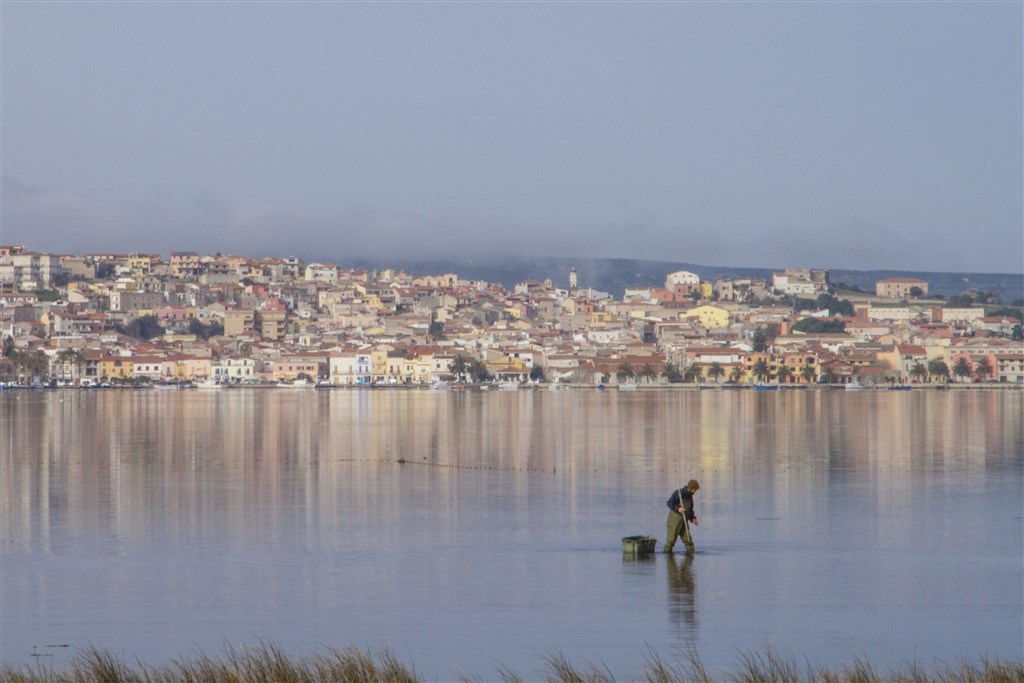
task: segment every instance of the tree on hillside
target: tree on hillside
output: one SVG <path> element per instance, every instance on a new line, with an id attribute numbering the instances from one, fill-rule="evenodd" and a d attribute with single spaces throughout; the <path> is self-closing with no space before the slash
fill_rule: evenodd
<path id="1" fill-rule="evenodd" d="M 165 330 L 159 323 L 158 319 L 154 315 L 147 314 L 134 319 L 125 326 L 116 326 L 118 331 L 139 340 L 147 341 L 153 338 L 164 334 Z"/>
<path id="2" fill-rule="evenodd" d="M 845 332 L 845 323 L 839 320 L 832 319 L 828 320 L 824 320 L 810 317 L 805 317 L 793 325 L 792 331 L 815 334 L 840 333 Z"/>
<path id="3" fill-rule="evenodd" d="M 213 322 L 206 324 L 202 323 L 198 318 L 192 318 L 189 322 L 189 332 L 197 337 L 208 341 L 211 337 L 223 335 L 224 330 L 223 325 Z"/>
<path id="4" fill-rule="evenodd" d="M 752 343 L 754 352 L 763 352 L 767 350 L 768 344 L 768 338 L 767 331 L 762 327 L 758 327 L 754 333 Z"/>
<path id="5" fill-rule="evenodd" d="M 794 303 L 794 311 L 815 310 L 820 310 L 827 309 L 830 316 L 850 316 L 854 315 L 853 305 L 847 299 L 840 299 L 829 293 L 819 295 L 816 299 L 795 298 Z"/>

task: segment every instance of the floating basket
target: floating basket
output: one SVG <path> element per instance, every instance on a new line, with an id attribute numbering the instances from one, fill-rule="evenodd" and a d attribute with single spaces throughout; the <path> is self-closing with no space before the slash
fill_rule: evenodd
<path id="1" fill-rule="evenodd" d="M 640 535 L 625 537 L 622 539 L 623 545 L 623 552 L 627 554 L 638 555 L 654 553 L 657 545 L 657 539 L 649 536 Z"/>

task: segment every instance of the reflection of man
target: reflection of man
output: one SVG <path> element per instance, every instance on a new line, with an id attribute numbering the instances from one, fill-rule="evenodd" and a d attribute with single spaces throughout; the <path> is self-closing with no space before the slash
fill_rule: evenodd
<path id="1" fill-rule="evenodd" d="M 670 511 L 667 522 L 667 538 L 664 548 L 664 552 L 668 553 L 672 552 L 676 540 L 681 537 L 688 551 L 694 550 L 694 545 L 689 529 L 689 522 L 697 527 L 698 523 L 694 507 L 694 495 L 700 487 L 696 480 L 691 479 L 685 487 L 675 490 L 667 501 L 667 505 Z"/>
<path id="2" fill-rule="evenodd" d="M 695 556 L 691 553 L 686 553 L 681 560 L 672 555 L 667 556 L 667 568 L 669 597 L 669 618 L 674 623 L 683 625 L 695 630 L 697 623 L 695 597 L 695 582 L 691 567 Z"/>

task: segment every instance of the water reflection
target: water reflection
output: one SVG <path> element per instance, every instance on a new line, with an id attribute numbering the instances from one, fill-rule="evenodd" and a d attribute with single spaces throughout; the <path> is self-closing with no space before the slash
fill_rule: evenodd
<path id="1" fill-rule="evenodd" d="M 679 631 L 686 642 L 696 641 L 698 627 L 696 598 L 696 581 L 693 566 L 695 553 L 690 552 L 679 554 L 669 553 L 664 555 L 667 566 L 668 594 L 669 620 Z"/>
<path id="2" fill-rule="evenodd" d="M 200 647 L 215 652 L 227 638 L 257 635 L 302 644 L 403 645 L 418 664 L 449 677 L 449 660 L 484 676 L 494 658 L 529 674 L 533 658 L 556 648 L 609 664 L 622 677 L 640 672 L 646 644 L 667 648 L 688 641 L 732 664 L 737 648 L 762 649 L 770 632 L 798 653 L 813 649 L 841 657 L 865 653 L 894 659 L 962 654 L 1021 652 L 1024 572 L 1021 566 L 1024 452 L 1021 391 L 905 392 L 578 392 L 280 391 L 232 390 L 221 392 L 7 392 L 0 395 L 0 542 L 3 658 L 16 660 L 53 636 L 84 638 L 134 654 L 179 656 Z M 620 537 L 646 533 L 664 541 L 666 491 L 692 477 L 700 481 L 698 559 L 686 554 L 620 563 Z M 696 563 L 700 564 L 701 612 L 698 619 Z"/>

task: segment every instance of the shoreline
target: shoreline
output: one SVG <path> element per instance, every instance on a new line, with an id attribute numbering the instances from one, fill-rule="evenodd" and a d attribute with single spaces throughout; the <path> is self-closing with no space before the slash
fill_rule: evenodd
<path id="1" fill-rule="evenodd" d="M 629 393 L 636 391 L 743 391 L 758 390 L 790 392 L 795 391 L 844 391 L 848 386 L 844 384 L 740 385 L 721 384 L 716 385 L 685 383 L 665 383 L 638 384 L 625 388 L 614 384 L 603 386 L 573 383 L 559 384 L 525 384 L 514 389 L 518 391 L 541 391 L 558 390 L 584 391 L 589 390 Z M 430 385 L 323 385 L 305 387 L 286 387 L 271 383 L 253 383 L 249 384 L 227 384 L 212 390 L 275 390 L 293 391 L 312 390 L 386 391 L 405 390 L 476 391 L 503 391 L 506 389 L 493 385 L 445 385 L 441 387 Z M 886 384 L 861 386 L 858 391 L 1024 391 L 1024 383 L 993 383 L 903 384 L 890 386 Z M 144 385 L 140 386 L 113 384 L 109 386 L 41 386 L 0 384 L 0 391 L 88 391 L 135 390 L 180 391 L 201 390 L 205 392 L 212 389 L 187 384 L 167 386 Z"/>
<path id="2" fill-rule="evenodd" d="M 261 639 L 256 646 L 227 647 L 219 658 L 201 653 L 190 658 L 175 658 L 161 665 L 128 664 L 128 657 L 92 647 L 74 649 L 70 660 L 58 666 L 44 659 L 53 655 L 37 655 L 38 662 L 17 666 L 0 664 L 0 683 L 53 683 L 72 682 L 134 683 L 138 681 L 206 681 L 215 683 L 244 680 L 272 680 L 278 683 L 298 683 L 306 681 L 387 681 L 391 683 L 424 683 L 430 680 L 476 681 L 497 680 L 513 683 L 536 680 L 572 683 L 613 683 L 617 680 L 606 666 L 598 662 L 576 666 L 559 653 L 537 657 L 543 668 L 542 677 L 528 679 L 500 664 L 491 678 L 483 678 L 480 674 L 450 673 L 449 678 L 427 679 L 411 664 L 404 664 L 387 648 L 376 653 L 352 647 L 328 649 L 327 653 L 290 657 L 272 643 Z M 646 666 L 624 680 L 644 680 L 662 683 L 710 683 L 721 680 L 755 683 L 767 681 L 857 683 L 915 682 L 1009 683 L 1024 680 L 1024 662 L 985 655 L 946 662 L 936 660 L 924 665 L 916 657 L 884 670 L 860 656 L 835 664 L 815 664 L 768 648 L 763 652 L 738 652 L 735 666 L 710 673 L 693 647 L 677 652 L 671 661 L 650 650 L 645 656 Z"/>

